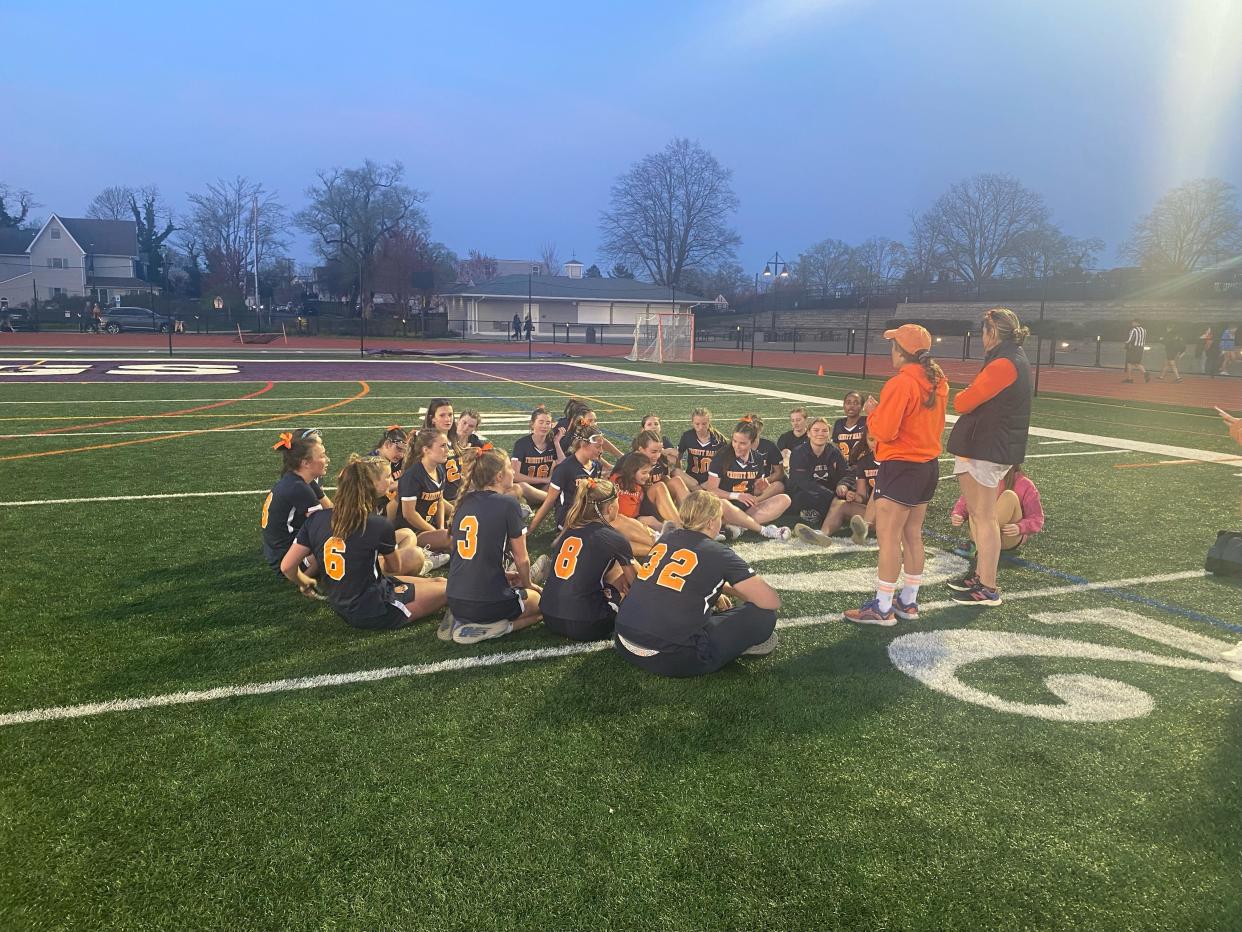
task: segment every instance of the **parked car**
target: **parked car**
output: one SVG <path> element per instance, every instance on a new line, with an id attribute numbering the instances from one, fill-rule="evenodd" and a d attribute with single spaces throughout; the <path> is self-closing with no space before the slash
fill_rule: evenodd
<path id="1" fill-rule="evenodd" d="M 33 324 L 28 312 L 23 309 L 5 309 L 0 317 L 0 332 L 34 331 Z"/>
<path id="2" fill-rule="evenodd" d="M 123 331 L 148 331 L 164 333 L 174 326 L 173 319 L 165 315 L 158 314 L 148 309 L 140 307 L 113 307 L 102 311 L 100 326 L 109 333 L 119 333 Z"/>

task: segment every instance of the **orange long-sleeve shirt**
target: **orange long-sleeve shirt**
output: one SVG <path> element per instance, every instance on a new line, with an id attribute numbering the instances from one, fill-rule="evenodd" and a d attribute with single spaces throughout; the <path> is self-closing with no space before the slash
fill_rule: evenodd
<path id="1" fill-rule="evenodd" d="M 958 392 L 953 401 L 954 411 L 959 414 L 969 413 L 985 402 L 993 398 L 1016 381 L 1018 373 L 1012 361 L 1006 358 L 1000 357 L 989 362 L 966 388 Z"/>
<path id="2" fill-rule="evenodd" d="M 937 458 L 942 450 L 941 438 L 945 427 L 948 391 L 948 381 L 941 378 L 936 387 L 934 405 L 929 408 L 923 403 L 932 387 L 921 364 L 906 364 L 883 386 L 877 408 L 867 417 L 868 433 L 877 439 L 876 461 L 895 460 L 925 462 Z"/>

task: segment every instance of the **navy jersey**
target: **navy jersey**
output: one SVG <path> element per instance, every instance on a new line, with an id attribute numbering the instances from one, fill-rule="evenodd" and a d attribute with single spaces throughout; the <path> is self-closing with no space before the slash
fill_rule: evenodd
<path id="1" fill-rule="evenodd" d="M 454 501 L 461 485 L 461 469 L 459 455 L 454 444 L 450 441 L 448 458 L 444 464 L 445 476 L 444 498 L 448 501 Z"/>
<path id="2" fill-rule="evenodd" d="M 760 438 L 755 448 L 755 456 L 766 464 L 765 478 L 771 476 L 777 467 L 783 467 L 783 457 L 777 445 L 767 438 Z"/>
<path id="3" fill-rule="evenodd" d="M 713 458 L 721 448 L 729 445 L 723 438 L 715 434 L 710 435 L 707 441 L 700 440 L 694 430 L 690 429 L 683 433 L 678 445 L 678 453 L 686 457 L 685 472 L 701 484 L 706 482 Z"/>
<path id="4" fill-rule="evenodd" d="M 380 571 L 378 555 L 393 553 L 396 548 L 395 528 L 386 517 L 369 515 L 364 527 L 343 539 L 333 535 L 331 527 L 332 510 L 317 511 L 298 533 L 296 542 L 310 549 L 322 568 L 320 582 L 332 607 L 348 621 L 363 621 L 384 615 L 387 611 L 390 584 Z"/>
<path id="5" fill-rule="evenodd" d="M 845 459 L 837 448 L 831 443 L 825 444 L 822 454 L 816 455 L 813 447 L 808 441 L 795 449 L 790 456 L 789 484 L 791 489 L 797 491 L 816 491 L 817 488 L 835 492 L 837 485 L 846 480 L 849 473 L 848 466 Z"/>
<path id="6" fill-rule="evenodd" d="M 720 489 L 729 492 L 756 494 L 755 483 L 767 474 L 767 462 L 758 457 L 752 448 L 746 460 L 739 460 L 732 446 L 728 445 L 717 453 L 711 463 L 709 474 L 718 478 Z"/>
<path id="7" fill-rule="evenodd" d="M 638 570 L 638 577 L 620 607 L 616 625 L 617 632 L 640 646 L 658 650 L 691 644 L 696 633 L 702 629 L 724 584 L 735 585 L 754 576 L 754 572 L 739 555 L 696 531 L 677 529 L 668 532 L 658 541 Z"/>
<path id="8" fill-rule="evenodd" d="M 274 568 L 278 568 L 299 530 L 305 523 L 309 515 L 321 509 L 320 501 L 323 497 L 323 493 L 317 481 L 307 482 L 295 473 L 285 473 L 266 496 L 261 511 L 261 524 L 264 559 Z"/>
<path id="9" fill-rule="evenodd" d="M 565 515 L 575 499 L 577 490 L 577 479 L 596 478 L 601 476 L 604 469 L 599 461 L 590 461 L 585 468 L 574 455 L 565 459 L 553 469 L 547 494 L 557 494 L 555 505 L 555 515 L 558 528 L 563 526 Z"/>
<path id="10" fill-rule="evenodd" d="M 497 601 L 504 598 L 510 587 L 503 567 L 510 540 L 526 535 L 526 527 L 517 500 L 510 495 L 500 495 L 492 491 L 476 491 L 468 494 L 459 502 L 453 518 L 450 547 L 450 567 L 447 586 L 447 598 L 481 602 Z"/>
<path id="11" fill-rule="evenodd" d="M 510 457 L 519 461 L 519 472 L 534 478 L 549 478 L 557 461 L 557 454 L 549 433 L 545 441 L 546 445 L 542 450 L 536 446 L 533 435 L 529 434 L 515 441 Z"/>
<path id="12" fill-rule="evenodd" d="M 605 575 L 616 565 L 627 566 L 631 558 L 631 547 L 624 536 L 606 524 L 591 523 L 561 535 L 551 553 L 552 563 L 541 597 L 541 609 L 548 615 L 560 620 L 589 622 L 608 618 L 612 611 L 602 590 Z"/>
<path id="13" fill-rule="evenodd" d="M 777 445 L 781 451 L 792 451 L 808 441 L 807 432 L 800 435 L 796 434 L 792 429 L 785 432 L 778 438 Z"/>
<path id="14" fill-rule="evenodd" d="M 847 426 L 846 418 L 840 418 L 835 421 L 832 430 L 832 441 L 848 461 L 856 445 L 863 441 L 866 428 L 866 416 L 861 416 L 853 427 Z"/>
<path id="15" fill-rule="evenodd" d="M 402 470 L 402 461 L 393 462 L 388 460 L 393 478 L 399 478 Z M 378 448 L 371 450 L 368 456 L 381 458 L 387 460 L 383 455 Z"/>
<path id="16" fill-rule="evenodd" d="M 868 448 L 857 456 L 850 466 L 849 482 L 853 488 L 858 478 L 866 479 L 868 496 L 874 491 L 879 465 L 874 456 L 873 452 Z"/>
<path id="17" fill-rule="evenodd" d="M 414 502 L 417 513 L 433 527 L 437 526 L 438 516 L 443 506 L 444 491 L 446 484 L 446 466 L 435 466 L 436 473 L 433 477 L 427 470 L 421 461 L 412 464 L 402 475 L 398 483 L 398 493 L 402 502 Z"/>

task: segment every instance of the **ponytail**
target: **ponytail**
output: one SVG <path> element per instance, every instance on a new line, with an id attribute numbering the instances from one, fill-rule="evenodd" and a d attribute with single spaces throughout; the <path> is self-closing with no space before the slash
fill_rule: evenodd
<path id="1" fill-rule="evenodd" d="M 415 434 L 413 442 L 409 445 L 403 467 L 408 468 L 420 462 L 425 452 L 438 437 L 443 436 L 443 432 L 433 428 L 425 428 L 420 430 Z"/>
<path id="2" fill-rule="evenodd" d="M 705 407 L 697 407 L 692 410 L 692 417 L 705 417 L 708 421 L 709 435 L 719 443 L 722 444 L 727 440 L 721 432 L 712 425 L 712 413 Z"/>
<path id="3" fill-rule="evenodd" d="M 899 345 L 894 342 L 897 352 L 906 362 L 918 364 L 923 368 L 931 387 L 927 398 L 924 402 L 924 406 L 929 409 L 935 407 L 936 403 L 938 385 L 945 377 L 942 370 L 932 357 L 930 350 L 920 350 L 914 355 L 909 354 Z"/>
<path id="4" fill-rule="evenodd" d="M 469 447 L 460 454 L 462 480 L 456 498 L 457 503 L 462 502 L 466 496 L 474 492 L 483 490 L 491 486 L 509 465 L 509 458 L 506 451 L 494 448 L 488 443 L 481 447 Z"/>
<path id="5" fill-rule="evenodd" d="M 296 472 L 311 455 L 316 444 L 322 444 L 322 438 L 318 429 L 307 429 L 281 433 L 276 443 L 271 448 L 280 452 L 282 457 L 282 466 L 281 475 Z"/>
<path id="6" fill-rule="evenodd" d="M 591 523 L 606 523 L 604 512 L 609 503 L 617 500 L 617 489 L 613 482 L 601 479 L 586 478 L 577 480 L 575 499 L 565 515 L 563 534 Z"/>
<path id="7" fill-rule="evenodd" d="M 1003 307 L 996 307 L 985 312 L 983 320 L 984 329 L 991 330 L 1001 342 L 1011 342 L 1021 346 L 1029 335 L 1030 331 L 1028 327 L 1022 325 L 1017 315 L 1011 309 Z"/>
<path id="8" fill-rule="evenodd" d="M 390 467 L 388 462 L 381 457 L 362 457 L 351 453 L 345 466 L 337 476 L 337 488 L 331 514 L 331 528 L 333 536 L 343 539 L 364 528 L 374 506 L 376 482 L 387 474 Z"/>

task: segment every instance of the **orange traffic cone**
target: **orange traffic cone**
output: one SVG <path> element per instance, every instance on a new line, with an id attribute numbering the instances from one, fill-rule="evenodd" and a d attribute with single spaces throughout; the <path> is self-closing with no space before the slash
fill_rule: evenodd
<path id="1" fill-rule="evenodd" d="M 821 363 L 818 368 L 817 372 L 817 376 L 822 377 L 824 376 L 824 369 Z"/>

